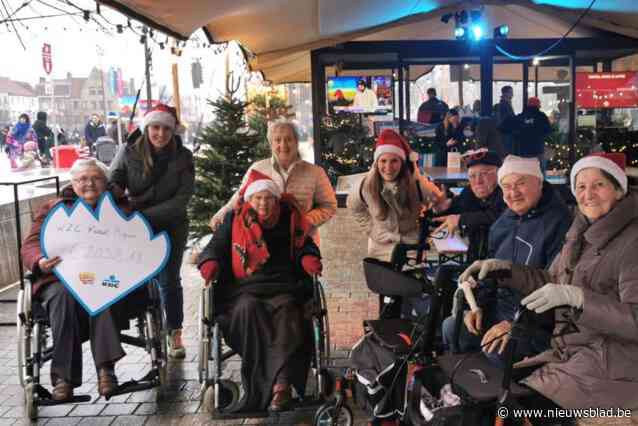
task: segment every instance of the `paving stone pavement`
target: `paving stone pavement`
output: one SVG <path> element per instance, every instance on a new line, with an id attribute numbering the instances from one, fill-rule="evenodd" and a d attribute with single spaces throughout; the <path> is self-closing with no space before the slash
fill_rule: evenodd
<path id="1" fill-rule="evenodd" d="M 32 423 L 25 417 L 22 388 L 19 383 L 17 368 L 16 327 L 0 327 L 0 426 L 9 425 L 34 424 L 51 426 L 58 425 L 70 426 L 75 425 L 221 425 L 258 424 L 305 425 L 312 424 L 313 409 L 272 416 L 264 419 L 212 420 L 200 402 L 200 387 L 197 376 L 198 331 L 198 311 L 201 280 L 196 269 L 186 261 L 182 270 L 185 306 L 184 337 L 187 355 L 185 360 L 171 360 L 169 364 L 169 384 L 165 393 L 159 399 L 157 389 L 116 396 L 107 401 L 97 393 L 97 377 L 88 343 L 84 344 L 83 358 L 84 384 L 76 390 L 76 394 L 89 394 L 92 401 L 85 403 L 40 407 L 38 420 Z M 150 357 L 143 349 L 125 346 L 128 355 L 116 364 L 116 374 L 121 382 L 134 378 L 139 378 L 150 369 Z M 12 322 L 15 318 L 15 303 L 0 303 L 0 320 Z M 223 373 L 223 377 L 239 380 L 239 359 L 230 359 Z M 48 362 L 41 374 L 42 381 L 46 388 L 50 386 Z M 366 425 L 365 414 L 355 412 L 356 425 Z M 15 297 L 16 289 L 0 294 L 0 300 Z"/>

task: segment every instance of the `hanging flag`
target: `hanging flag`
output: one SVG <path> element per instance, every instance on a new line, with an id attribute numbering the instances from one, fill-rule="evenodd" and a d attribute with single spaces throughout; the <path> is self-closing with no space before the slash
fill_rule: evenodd
<path id="1" fill-rule="evenodd" d="M 51 45 L 47 43 L 44 43 L 42 49 L 42 62 L 44 70 L 47 75 L 51 75 L 50 74 L 52 70 L 52 52 Z"/>

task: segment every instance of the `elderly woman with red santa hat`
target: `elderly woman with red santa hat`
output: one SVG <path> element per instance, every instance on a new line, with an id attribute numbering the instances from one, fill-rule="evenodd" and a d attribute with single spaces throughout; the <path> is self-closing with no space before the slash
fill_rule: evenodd
<path id="1" fill-rule="evenodd" d="M 179 135 L 183 129 L 178 120 L 175 109 L 161 103 L 145 114 L 142 127 L 131 134 L 126 144 L 118 152 L 111 166 L 110 173 L 111 190 L 117 195 L 122 195 L 126 190 L 132 207 L 142 213 L 149 220 L 155 232 L 166 231 L 171 238 L 171 251 L 168 263 L 158 278 L 161 299 L 166 312 L 168 327 L 171 333 L 169 355 L 174 358 L 185 358 L 185 351 L 182 341 L 183 299 L 180 272 L 188 231 L 188 223 L 186 207 L 193 193 L 194 183 L 194 165 L 191 151 L 184 147 Z"/>
<path id="2" fill-rule="evenodd" d="M 238 200 L 233 209 L 227 213 L 211 240 L 198 259 L 199 269 L 207 285 L 217 278 L 215 301 L 219 314 L 217 318 L 222 329 L 226 343 L 242 357 L 241 373 L 245 396 L 238 409 L 282 411 L 290 404 L 292 385 L 298 393 L 303 395 L 310 355 L 305 348 L 311 339 L 303 325 L 303 305 L 305 298 L 305 280 L 310 276 L 319 274 L 322 268 L 319 251 L 309 234 L 313 227 L 300 210 L 293 196 L 282 193 L 279 186 L 268 176 L 256 170 L 251 170 L 246 181 L 240 190 Z"/>

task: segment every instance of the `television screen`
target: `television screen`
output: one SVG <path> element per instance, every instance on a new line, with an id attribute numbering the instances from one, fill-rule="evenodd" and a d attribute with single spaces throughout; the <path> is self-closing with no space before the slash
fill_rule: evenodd
<path id="1" fill-rule="evenodd" d="M 343 76 L 339 77 L 329 77 L 327 83 L 327 96 L 329 112 L 334 113 L 344 112 L 385 114 L 392 111 L 392 81 L 391 77 L 379 76 Z"/>

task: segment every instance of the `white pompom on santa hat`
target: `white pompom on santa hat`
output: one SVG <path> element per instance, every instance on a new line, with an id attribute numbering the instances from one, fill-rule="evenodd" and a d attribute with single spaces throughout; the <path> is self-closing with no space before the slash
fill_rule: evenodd
<path id="1" fill-rule="evenodd" d="M 277 198 L 281 197 L 282 192 L 278 185 L 268 176 L 256 170 L 252 169 L 249 173 L 248 179 L 241 189 L 239 194 L 243 199 L 244 201 L 248 201 L 253 194 L 266 190 L 268 191 Z"/>
<path id="2" fill-rule="evenodd" d="M 179 122 L 175 108 L 165 104 L 159 103 L 145 114 L 143 121 L 143 131 L 146 131 L 147 126 L 153 124 L 160 124 L 169 128 L 176 134 L 182 134 L 185 129 Z"/>
<path id="3" fill-rule="evenodd" d="M 388 153 L 396 155 L 404 161 L 408 158 L 413 162 L 418 160 L 418 153 L 412 151 L 407 141 L 397 132 L 391 129 L 384 129 L 378 137 L 375 147 L 374 156 L 374 162 L 382 155 Z"/>

